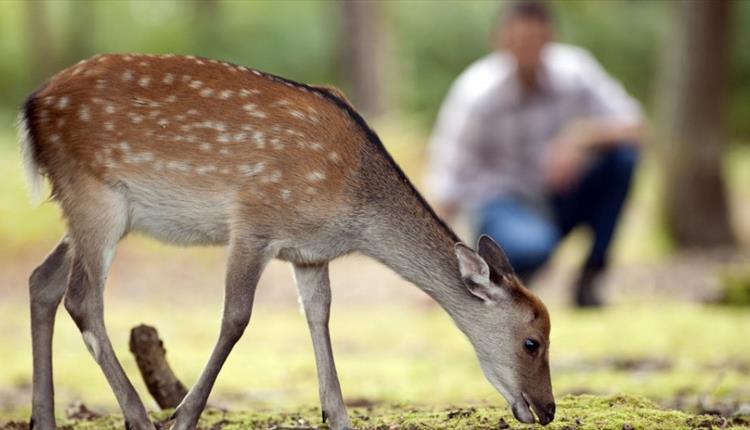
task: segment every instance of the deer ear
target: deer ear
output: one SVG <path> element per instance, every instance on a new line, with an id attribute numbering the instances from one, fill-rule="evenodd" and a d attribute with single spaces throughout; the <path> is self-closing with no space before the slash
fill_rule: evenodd
<path id="1" fill-rule="evenodd" d="M 500 246 L 488 235 L 481 235 L 478 241 L 477 247 L 478 253 L 484 260 L 503 276 L 507 274 L 514 274 L 514 270 L 507 256 Z"/>
<path id="2" fill-rule="evenodd" d="M 476 252 L 462 243 L 455 244 L 455 252 L 458 259 L 460 273 L 464 284 L 472 294 L 488 303 L 494 303 L 499 299 L 498 295 L 500 289 L 492 284 L 490 277 L 490 268 L 485 260 Z"/>

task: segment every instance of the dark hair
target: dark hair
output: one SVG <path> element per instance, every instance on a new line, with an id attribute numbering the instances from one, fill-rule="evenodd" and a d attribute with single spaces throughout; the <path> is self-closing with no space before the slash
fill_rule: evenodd
<path id="1" fill-rule="evenodd" d="M 500 18 L 497 22 L 507 22 L 514 19 L 530 19 L 545 23 L 553 23 L 553 15 L 548 6 L 546 1 L 540 0 L 510 0 L 501 9 Z"/>

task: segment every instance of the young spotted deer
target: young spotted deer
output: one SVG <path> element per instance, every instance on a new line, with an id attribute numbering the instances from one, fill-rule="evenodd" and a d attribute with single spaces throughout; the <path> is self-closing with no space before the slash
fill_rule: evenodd
<path id="1" fill-rule="evenodd" d="M 30 277 L 30 287 L 34 366 L 32 428 L 55 429 L 51 349 L 55 312 L 61 300 L 80 330 L 86 346 L 103 371 L 119 403 L 128 429 L 154 429 L 143 405 L 116 358 L 104 325 L 102 292 L 117 243 L 130 232 L 138 232 L 177 245 L 229 245 L 224 308 L 218 340 L 201 375 L 175 412 L 173 430 L 194 429 L 220 369 L 249 322 L 256 284 L 266 264 L 273 258 L 291 262 L 314 346 L 323 416 L 335 430 L 350 427 L 333 359 L 328 324 L 331 298 L 327 262 L 345 254 L 359 252 L 378 260 L 421 288 L 444 308 L 473 345 L 485 376 L 510 404 L 517 419 L 529 423 L 538 419 L 543 425 L 553 420 L 555 408 L 548 365 L 550 319 L 543 303 L 520 284 L 502 250 L 489 237 L 481 238 L 476 251 L 468 247 L 438 218 L 388 154 L 374 132 L 338 91 L 301 84 L 241 66 L 191 56 L 99 55 L 59 73 L 27 99 L 20 116 L 23 154 L 32 189 L 38 191 L 44 176 L 51 182 L 53 199 L 60 205 L 67 223 L 67 235 Z"/>

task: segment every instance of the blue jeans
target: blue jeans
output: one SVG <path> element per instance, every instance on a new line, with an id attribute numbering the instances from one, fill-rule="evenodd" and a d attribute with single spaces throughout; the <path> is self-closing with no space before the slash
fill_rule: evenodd
<path id="1" fill-rule="evenodd" d="M 603 268 L 606 264 L 608 251 L 620 216 L 621 210 L 630 188 L 632 175 L 638 159 L 638 151 L 629 145 L 622 145 L 604 151 L 589 169 L 575 188 L 565 193 L 547 196 L 551 215 L 518 199 L 506 197 L 491 202 L 479 212 L 479 232 L 490 236 L 502 246 L 518 275 L 526 279 L 546 262 L 562 239 L 577 226 L 584 225 L 590 228 L 593 234 L 593 242 L 585 266 L 592 268 Z"/>

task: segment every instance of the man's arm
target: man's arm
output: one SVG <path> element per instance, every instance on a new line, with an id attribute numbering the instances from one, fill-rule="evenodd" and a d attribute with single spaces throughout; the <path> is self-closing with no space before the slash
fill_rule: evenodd
<path id="1" fill-rule="evenodd" d="M 564 128 L 553 140 L 550 146 L 550 151 L 545 160 L 545 180 L 551 190 L 556 191 L 563 191 L 568 189 L 574 184 L 587 160 L 596 149 L 606 148 L 618 145 L 629 145 L 640 146 L 645 141 L 646 127 L 640 120 L 626 120 L 615 118 L 594 118 L 582 119 L 574 121 Z"/>
<path id="2" fill-rule="evenodd" d="M 545 173 L 549 188 L 556 191 L 563 191 L 571 186 L 581 172 L 586 161 L 595 150 L 620 145 L 632 145 L 641 146 L 646 139 L 646 128 L 638 102 L 627 93 L 620 83 L 608 75 L 592 56 L 582 50 L 579 59 L 579 74 L 582 96 L 576 119 L 568 123 L 553 139 L 550 152 L 545 160 Z"/>

